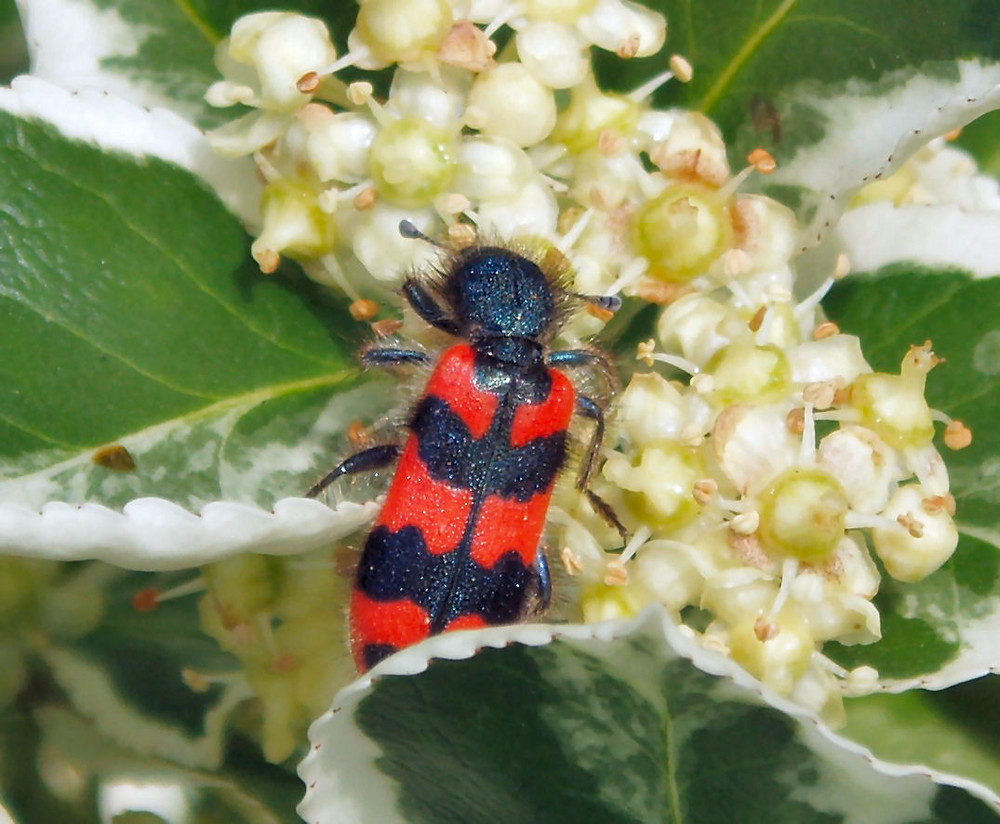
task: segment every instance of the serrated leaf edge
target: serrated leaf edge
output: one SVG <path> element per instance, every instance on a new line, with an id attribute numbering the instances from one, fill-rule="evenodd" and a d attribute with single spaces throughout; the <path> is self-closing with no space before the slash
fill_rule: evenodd
<path id="1" fill-rule="evenodd" d="M 931 139 L 967 124 L 982 114 L 1000 107 L 1000 64 L 990 64 L 977 60 L 955 60 L 959 79 L 954 82 L 943 81 L 910 68 L 886 75 L 873 84 L 853 77 L 836 90 L 808 83 L 789 91 L 782 106 L 791 107 L 798 103 L 816 110 L 835 126 L 830 134 L 817 143 L 799 150 L 793 157 L 780 162 L 777 171 L 768 178 L 767 185 L 802 187 L 824 195 L 818 202 L 815 217 L 800 232 L 804 248 L 819 242 L 850 204 L 853 194 L 865 184 L 887 177 Z M 834 161 L 838 158 L 852 158 L 849 166 Z"/>
<path id="2" fill-rule="evenodd" d="M 98 504 L 47 503 L 38 511 L 17 503 L 0 503 L 0 553 L 62 561 L 100 560 L 129 569 L 151 571 L 175 570 L 204 564 L 241 552 L 281 555 L 299 554 L 329 545 L 361 528 L 375 517 L 380 505 L 376 500 L 363 503 L 344 501 L 332 508 L 314 499 L 284 498 L 275 503 L 272 512 L 246 504 L 225 501 L 208 503 L 198 515 L 166 499 L 142 498 L 128 502 L 120 512 Z"/>

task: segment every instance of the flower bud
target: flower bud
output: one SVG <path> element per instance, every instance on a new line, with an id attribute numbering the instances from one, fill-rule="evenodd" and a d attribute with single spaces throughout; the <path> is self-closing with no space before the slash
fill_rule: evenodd
<path id="1" fill-rule="evenodd" d="M 495 201 L 491 200 L 481 202 L 478 210 L 480 229 L 491 231 L 502 237 L 513 237 L 525 235 L 551 239 L 555 237 L 558 220 L 558 205 L 551 188 L 539 180 L 535 180 L 523 186 L 513 199 Z"/>
<path id="2" fill-rule="evenodd" d="M 552 89 L 562 89 L 574 87 L 584 80 L 589 69 L 588 55 L 581 39 L 572 29 L 551 21 L 540 21 L 527 24 L 519 30 L 516 37 L 518 56 L 525 69 L 540 83 Z"/>
<path id="3" fill-rule="evenodd" d="M 615 52 L 625 58 L 650 56 L 662 49 L 666 36 L 666 20 L 662 15 L 642 5 L 621 0 L 597 0 L 595 11 L 582 17 L 578 24 L 580 30 L 589 40 L 600 48 Z"/>
<path id="4" fill-rule="evenodd" d="M 328 115 L 314 118 L 309 124 L 306 142 L 306 155 L 320 179 L 325 182 L 334 181 L 349 183 L 361 182 L 369 176 L 369 152 L 377 131 L 376 125 L 370 117 L 360 114 L 347 112 L 334 114 L 324 107 Z"/>
<path id="5" fill-rule="evenodd" d="M 564 24 L 575 24 L 582 15 L 590 13 L 597 4 L 597 0 L 523 0 L 519 5 L 523 8 L 526 17 L 531 20 L 546 20 L 558 22 Z"/>
<path id="6" fill-rule="evenodd" d="M 458 148 L 455 187 L 472 200 L 507 200 L 517 197 L 524 187 L 537 180 L 537 173 L 530 159 L 520 147 L 506 138 L 485 136 L 471 136 L 461 140 Z"/>
<path id="7" fill-rule="evenodd" d="M 420 63 L 422 56 L 435 53 L 452 27 L 453 19 L 451 4 L 446 0 L 363 0 L 360 5 L 355 34 L 382 65 L 393 63 Z"/>
<path id="8" fill-rule="evenodd" d="M 236 62 L 253 66 L 256 70 L 260 85 L 260 99 L 257 105 L 268 110 L 293 111 L 309 102 L 309 96 L 300 91 L 297 84 L 302 76 L 332 63 L 336 58 L 336 53 L 330 41 L 326 24 L 321 20 L 289 12 L 263 12 L 242 17 L 234 24 L 228 47 L 229 56 Z"/>
<path id="9" fill-rule="evenodd" d="M 898 488 L 881 515 L 899 522 L 899 528 L 881 527 L 873 530 L 873 544 L 877 554 L 892 577 L 905 582 L 920 581 L 935 571 L 950 558 L 958 544 L 958 531 L 950 514 L 943 508 L 934 508 L 929 513 L 924 505 L 926 493 L 920 485 L 912 484 Z"/>
<path id="10" fill-rule="evenodd" d="M 442 127 L 447 127 L 457 122 L 463 115 L 469 90 L 472 80 L 469 72 L 442 65 L 435 75 L 399 69 L 395 71 L 386 108 L 395 116 L 424 120 Z"/>
<path id="11" fill-rule="evenodd" d="M 506 63 L 478 75 L 470 90 L 465 118 L 468 126 L 484 133 L 509 139 L 520 146 L 532 146 L 544 140 L 553 129 L 556 122 L 556 107 L 553 92 L 539 83 L 520 63 Z"/>

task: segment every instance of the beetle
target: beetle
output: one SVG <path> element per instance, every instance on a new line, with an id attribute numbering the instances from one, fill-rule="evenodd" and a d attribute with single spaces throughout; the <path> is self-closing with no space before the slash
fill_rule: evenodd
<path id="1" fill-rule="evenodd" d="M 545 609 L 551 600 L 551 580 L 541 538 L 556 477 L 566 462 L 568 429 L 574 414 L 593 422 L 593 431 L 575 483 L 607 521 L 627 535 L 610 506 L 589 488 L 605 429 L 604 401 L 578 392 L 564 370 L 581 367 L 603 374 L 610 395 L 615 380 L 606 357 L 589 349 L 552 350 L 550 343 L 570 313 L 570 303 L 589 303 L 612 313 L 622 306 L 619 297 L 578 295 L 567 288 L 564 257 L 554 250 L 540 256 L 510 244 L 478 244 L 450 251 L 444 265 L 434 275 L 407 277 L 401 293 L 417 315 L 431 326 L 459 339 L 438 357 L 425 388 L 408 419 L 406 444 L 379 444 L 348 457 L 306 493 L 314 498 L 340 477 L 399 463 L 380 513 L 365 542 L 351 598 L 350 619 L 352 653 L 359 671 L 365 672 L 394 651 L 444 631 L 513 623 Z M 432 363 L 424 350 L 376 344 L 361 353 L 366 368 Z M 406 220 L 399 225 L 402 235 L 433 242 Z"/>

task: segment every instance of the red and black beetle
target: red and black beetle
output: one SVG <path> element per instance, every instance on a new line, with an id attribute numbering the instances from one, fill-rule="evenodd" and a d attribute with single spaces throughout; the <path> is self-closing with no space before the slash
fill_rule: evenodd
<path id="1" fill-rule="evenodd" d="M 551 350 L 550 345 L 575 300 L 615 312 L 622 305 L 618 297 L 576 295 L 567 289 L 563 267 L 552 265 L 553 254 L 538 262 L 527 253 L 503 245 L 475 245 L 451 254 L 446 266 L 430 278 L 409 277 L 401 291 L 415 312 L 430 325 L 462 340 L 440 354 L 423 394 L 409 416 L 407 443 L 373 446 L 346 459 L 306 493 L 313 498 L 340 477 L 399 462 L 383 508 L 364 546 L 351 602 L 351 643 L 358 670 L 365 671 L 394 651 L 444 631 L 512 623 L 548 606 L 552 588 L 541 538 L 554 483 L 567 458 L 567 431 L 574 413 L 594 422 L 594 429 L 576 482 L 603 516 L 625 533 L 610 507 L 588 488 L 604 433 L 604 402 L 576 392 L 565 368 L 596 368 L 610 380 L 610 366 L 603 356 L 588 349 Z M 426 352 L 393 346 L 375 346 L 362 353 L 366 367 L 429 363 Z M 399 228 L 408 237 L 424 237 L 406 221 Z"/>

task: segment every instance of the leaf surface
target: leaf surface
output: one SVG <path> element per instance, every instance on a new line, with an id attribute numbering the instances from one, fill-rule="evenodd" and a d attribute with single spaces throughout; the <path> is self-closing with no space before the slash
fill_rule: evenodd
<path id="1" fill-rule="evenodd" d="M 578 821 L 639 822 L 936 822 L 996 821 L 998 799 L 983 788 L 925 770 L 884 764 L 829 732 L 810 716 L 769 694 L 728 660 L 706 653 L 651 611 L 633 626 L 535 627 L 448 634 L 391 658 L 335 699 L 333 710 L 314 724 L 310 732 L 313 748 L 299 770 L 309 789 L 299 811 L 307 822 L 403 821 L 407 822 Z M 425 671 L 402 678 L 430 655 L 469 656 L 477 645 L 488 647 L 468 661 L 433 661 Z M 492 649 L 520 638 L 531 645 Z M 558 640 L 541 646 L 546 632 Z"/>
<path id="2" fill-rule="evenodd" d="M 115 506 L 142 495 L 156 495 L 195 509 L 218 498 L 269 504 L 276 498 L 299 494 L 334 463 L 331 451 L 341 448 L 338 435 L 354 417 L 364 417 L 380 404 L 371 390 L 337 395 L 355 384 L 354 352 L 359 328 L 342 307 L 292 269 L 272 278 L 262 276 L 248 254 L 248 238 L 238 222 L 194 175 L 159 159 L 118 154 L 64 138 L 51 126 L 35 120 L 0 112 L 0 186 L 5 206 L 0 218 L 0 342 L 6 357 L 0 367 L 0 476 L 5 499 L 39 507 L 44 500 L 98 501 Z M 136 463 L 135 471 L 118 471 L 95 463 L 95 450 L 107 444 L 124 445 Z"/>

